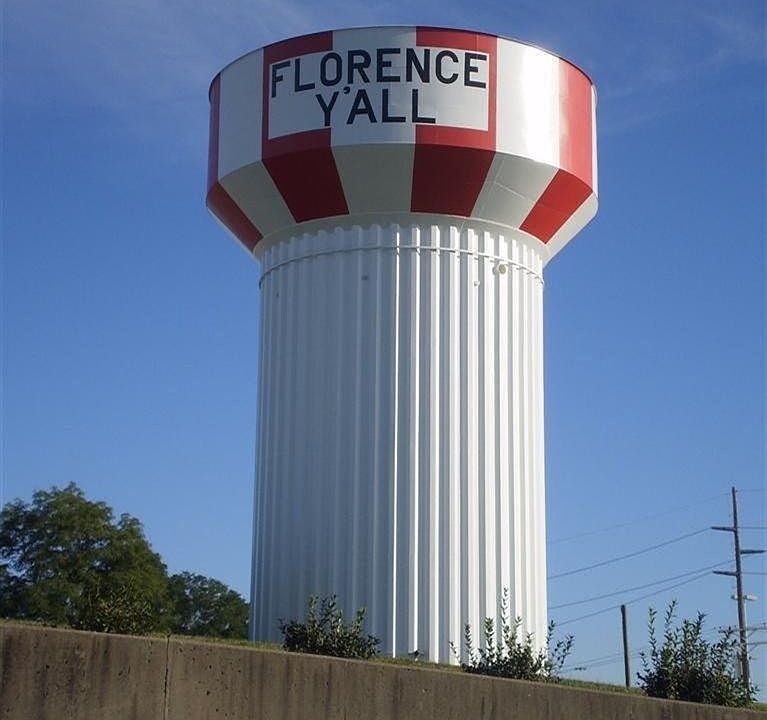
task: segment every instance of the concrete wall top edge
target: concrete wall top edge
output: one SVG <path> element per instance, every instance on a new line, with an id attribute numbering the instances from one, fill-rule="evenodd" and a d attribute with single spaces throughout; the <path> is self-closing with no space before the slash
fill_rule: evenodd
<path id="1" fill-rule="evenodd" d="M 108 635 L 8 623 L 0 623 L 0 715 L 6 720 L 49 717 L 158 720 L 225 717 L 234 720 L 273 718 L 323 720 L 334 718 L 438 718 L 442 720 L 481 717 L 496 720 L 598 720 L 634 718 L 645 720 L 754 720 L 765 717 L 764 712 L 656 700 L 637 695 L 605 692 L 575 687 L 490 678 L 437 669 L 302 655 L 273 650 L 189 639 Z"/>

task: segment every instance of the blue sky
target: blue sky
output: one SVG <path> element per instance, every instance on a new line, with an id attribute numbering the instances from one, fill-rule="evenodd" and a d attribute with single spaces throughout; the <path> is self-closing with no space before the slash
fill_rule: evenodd
<path id="1" fill-rule="evenodd" d="M 222 66 L 246 51 L 285 37 L 332 27 L 391 23 L 444 25 L 479 29 L 528 40 L 572 59 L 593 77 L 599 93 L 600 209 L 596 219 L 546 269 L 545 343 L 549 572 L 555 575 L 729 520 L 729 485 L 751 490 L 740 497 L 744 525 L 764 526 L 765 20 L 762 0 L 642 2 L 477 2 L 310 3 L 293 0 L 199 4 L 155 1 L 61 3 L 13 0 L 5 6 L 3 48 L 2 243 L 2 498 L 30 497 L 33 489 L 78 482 L 89 495 L 137 516 L 172 572 L 187 569 L 214 576 L 248 594 L 258 331 L 258 267 L 209 217 L 204 207 L 209 81 Z M 549 582 L 552 606 L 680 575 L 731 558 L 730 536 L 709 531 L 638 557 Z M 710 576 L 630 605 L 631 646 L 644 645 L 647 608 L 678 597 L 682 614 L 707 611 L 711 627 L 736 622 L 730 579 Z M 577 636 L 571 666 L 606 656 L 575 676 L 620 681 L 623 667 L 609 656 L 620 651 L 619 613 L 611 611 L 561 627 Z M 560 623 L 648 593 L 660 585 L 550 612 Z M 765 622 L 764 575 L 748 575 L 750 621 Z M 764 532 L 748 530 L 745 544 L 764 547 Z M 746 561 L 751 572 L 765 571 L 757 557 Z M 762 661 L 754 674 L 766 686 Z"/>

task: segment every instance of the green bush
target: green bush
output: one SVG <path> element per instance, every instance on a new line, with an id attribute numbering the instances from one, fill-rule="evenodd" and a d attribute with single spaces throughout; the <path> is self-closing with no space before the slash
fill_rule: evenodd
<path id="1" fill-rule="evenodd" d="M 366 635 L 363 628 L 365 612 L 365 608 L 358 609 L 354 620 L 346 625 L 343 621 L 343 614 L 337 603 L 335 595 L 323 598 L 320 602 L 317 595 L 311 595 L 308 601 L 305 622 L 280 620 L 280 629 L 284 636 L 283 649 L 290 651 L 346 658 L 368 659 L 377 654 L 380 640 L 372 635 Z"/>
<path id="2" fill-rule="evenodd" d="M 726 630 L 718 641 L 710 642 L 702 638 L 704 615 L 700 612 L 695 620 L 683 619 L 680 627 L 675 625 L 676 605 L 676 600 L 670 604 L 665 616 L 662 643 L 657 636 L 656 627 L 657 611 L 651 608 L 649 614 L 649 655 L 645 652 L 640 653 L 643 669 L 638 675 L 642 689 L 650 696 L 654 697 L 738 707 L 748 706 L 755 698 L 756 688 L 746 686 L 737 674 L 738 652 L 738 640 L 733 629 Z"/>
<path id="3" fill-rule="evenodd" d="M 491 618 L 486 618 L 483 626 L 484 640 L 483 646 L 474 649 L 470 624 L 465 625 L 464 639 L 468 660 L 461 663 L 461 668 L 469 673 L 524 680 L 555 682 L 559 680 L 558 675 L 572 649 L 573 637 L 569 635 L 557 642 L 549 652 L 535 647 L 533 634 L 521 635 L 519 629 L 523 620 L 520 616 L 510 621 L 508 589 L 504 589 L 501 604 L 501 624 L 499 636 L 496 637 L 495 621 Z M 550 623 L 547 635 L 547 647 L 551 648 L 554 624 Z M 460 655 L 451 642 L 452 653 L 460 660 Z"/>

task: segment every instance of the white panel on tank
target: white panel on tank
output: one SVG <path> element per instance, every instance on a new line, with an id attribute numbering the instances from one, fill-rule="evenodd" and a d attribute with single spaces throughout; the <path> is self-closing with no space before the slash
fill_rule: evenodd
<path id="1" fill-rule="evenodd" d="M 479 51 L 468 57 L 465 49 L 416 46 L 416 31 L 371 28 L 350 32 L 335 32 L 333 49 L 325 52 L 309 53 L 275 63 L 270 67 L 268 101 L 269 137 L 273 138 L 332 126 L 332 144 L 337 145 L 368 143 L 414 143 L 416 125 L 430 118 L 434 125 L 487 131 L 489 118 L 490 78 L 490 57 Z M 427 82 L 410 65 L 410 79 L 407 75 L 408 57 L 414 56 L 429 75 Z"/>
<path id="2" fill-rule="evenodd" d="M 219 132 L 219 178 L 243 166 L 261 160 L 262 122 L 263 51 L 259 50 L 245 56 L 222 71 L 220 79 Z"/>
<path id="3" fill-rule="evenodd" d="M 360 118 L 354 124 L 340 123 L 333 128 L 332 143 L 336 146 L 365 143 L 415 143 L 415 126 L 411 121 L 382 123 L 382 90 L 388 90 L 388 110 L 391 117 L 410 117 L 412 106 L 409 88 L 400 83 L 377 82 L 375 78 L 375 53 L 378 48 L 399 50 L 399 54 L 389 54 L 384 57 L 391 65 L 385 72 L 393 74 L 403 74 L 405 70 L 404 60 L 407 47 L 415 47 L 416 33 L 414 28 L 363 28 L 353 32 L 334 32 L 334 50 L 347 60 L 349 50 L 363 49 L 373 53 L 373 67 L 367 71 L 371 82 L 361 83 L 358 73 L 354 74 L 354 83 L 349 86 L 349 95 L 340 99 L 344 114 L 348 117 L 350 102 L 359 88 L 366 90 L 373 106 L 377 122 L 372 124 Z M 343 94 L 348 74 L 338 88 Z"/>
<path id="4" fill-rule="evenodd" d="M 373 145 L 334 147 L 333 153 L 350 213 L 395 212 L 409 212 L 411 204 L 411 191 L 410 178 L 412 177 L 414 149 L 412 145 L 393 145 Z"/>
<path id="5" fill-rule="evenodd" d="M 229 174 L 220 181 L 230 196 L 263 235 L 293 224 L 294 219 L 282 196 L 279 192 L 263 163 L 252 163 Z"/>
<path id="6" fill-rule="evenodd" d="M 540 49 L 513 42 L 500 41 L 498 45 L 499 59 L 499 75 L 505 82 L 499 83 L 497 113 L 497 151 L 524 157 L 555 166 L 559 166 L 559 122 L 560 114 L 559 85 L 560 59 Z"/>
<path id="7" fill-rule="evenodd" d="M 485 183 L 471 215 L 512 227 L 519 227 L 523 222 L 556 173 L 556 169 L 532 161 L 527 158 L 496 153 Z"/>

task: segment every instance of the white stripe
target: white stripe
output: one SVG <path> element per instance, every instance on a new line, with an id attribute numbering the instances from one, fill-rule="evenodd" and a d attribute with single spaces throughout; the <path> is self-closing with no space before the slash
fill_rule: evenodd
<path id="1" fill-rule="evenodd" d="M 255 162 L 223 177 L 220 182 L 236 204 L 260 232 L 264 235 L 293 224 L 294 219 L 271 177 L 261 162 Z"/>
<path id="2" fill-rule="evenodd" d="M 555 166 L 559 166 L 560 103 L 559 58 L 536 48 L 505 40 L 499 40 L 498 49 L 497 151 L 524 157 Z"/>
<path id="3" fill-rule="evenodd" d="M 219 130 L 219 156 L 218 177 L 221 178 L 239 167 L 261 160 L 262 106 L 262 84 L 263 51 L 259 50 L 246 56 L 223 70 L 220 79 Z"/>
<path id="4" fill-rule="evenodd" d="M 556 173 L 556 168 L 524 158 L 496 153 L 494 159 L 471 216 L 519 228 Z"/>
<path id="5" fill-rule="evenodd" d="M 333 152 L 350 214 L 359 213 L 388 212 L 410 212 L 414 152 L 415 146 L 410 144 L 391 145 L 364 145 L 340 147 L 334 147 Z"/>

